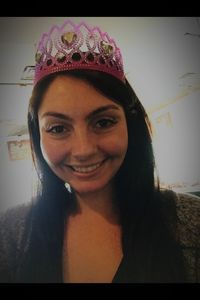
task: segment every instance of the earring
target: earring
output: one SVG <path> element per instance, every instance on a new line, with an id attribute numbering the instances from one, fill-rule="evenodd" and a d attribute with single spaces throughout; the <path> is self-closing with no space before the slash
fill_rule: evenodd
<path id="1" fill-rule="evenodd" d="M 68 184 L 66 181 L 65 186 L 69 193 L 72 193 L 71 186 L 70 188 L 69 182 Z"/>

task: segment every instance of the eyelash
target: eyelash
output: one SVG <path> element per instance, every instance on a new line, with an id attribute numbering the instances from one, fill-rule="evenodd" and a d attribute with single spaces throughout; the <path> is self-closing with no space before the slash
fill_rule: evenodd
<path id="1" fill-rule="evenodd" d="M 118 123 L 118 120 L 115 118 L 110 118 L 104 117 L 94 122 L 94 127 L 95 131 L 103 131 L 113 127 L 114 125 Z M 53 125 L 47 126 L 46 132 L 55 135 L 62 135 L 66 134 L 70 132 L 70 129 L 65 126 L 66 125 L 59 124 L 55 124 Z M 58 130 L 62 129 L 61 130 L 61 131 Z M 92 125 L 93 127 L 93 124 Z M 56 131 L 57 130 L 59 131 Z"/>
<path id="2" fill-rule="evenodd" d="M 46 130 L 46 132 L 56 135 L 61 135 L 67 132 L 68 131 L 70 131 L 63 125 L 58 124 L 56 125 L 57 124 L 49 126 Z M 57 131 L 59 132 L 55 132 L 53 131 L 57 129 L 62 129 L 62 130 L 61 132 Z"/>
<path id="3" fill-rule="evenodd" d="M 102 128 L 102 130 L 111 128 L 112 127 L 118 122 L 117 119 L 113 118 L 105 118 L 107 117 L 99 119 L 96 123 L 95 121 L 95 126 L 96 128 L 101 130 Z M 100 123 L 104 123 L 102 124 L 101 125 L 101 126 L 98 126 L 98 124 L 100 125 Z"/>

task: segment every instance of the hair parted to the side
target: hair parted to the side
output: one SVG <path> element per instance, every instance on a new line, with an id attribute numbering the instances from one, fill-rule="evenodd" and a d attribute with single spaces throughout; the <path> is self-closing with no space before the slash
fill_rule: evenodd
<path id="1" fill-rule="evenodd" d="M 36 202 L 33 207 L 32 228 L 30 238 L 29 248 L 23 260 L 19 274 L 19 281 L 33 282 L 36 277 L 39 282 L 55 282 L 58 278 L 62 282 L 62 278 L 58 276 L 56 267 L 59 263 L 62 269 L 62 250 L 64 230 L 64 223 L 68 214 L 73 206 L 74 197 L 66 189 L 63 182 L 52 172 L 44 159 L 41 151 L 38 118 L 38 111 L 45 91 L 57 76 L 73 76 L 85 80 L 103 94 L 123 107 L 126 117 L 128 132 L 128 149 L 124 161 L 115 178 L 115 186 L 122 228 L 122 241 L 123 253 L 128 257 L 132 270 L 130 277 L 130 282 L 184 282 L 184 274 L 181 254 L 175 241 L 168 231 L 163 218 L 160 197 L 159 186 L 156 186 L 154 175 L 155 167 L 151 136 L 149 129 L 149 120 L 144 108 L 127 80 L 123 82 L 106 73 L 88 70 L 70 70 L 49 75 L 39 82 L 34 87 L 28 110 L 28 123 L 32 152 L 40 183 Z M 29 263 L 38 260 L 34 270 L 27 272 Z M 40 248 L 35 247 L 39 241 Z M 49 251 L 50 255 L 44 255 Z M 56 260 L 60 256 L 60 261 Z"/>

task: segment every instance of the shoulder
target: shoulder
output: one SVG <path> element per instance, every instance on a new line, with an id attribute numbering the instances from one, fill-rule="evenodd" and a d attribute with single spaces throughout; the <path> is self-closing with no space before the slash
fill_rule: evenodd
<path id="1" fill-rule="evenodd" d="M 186 194 L 178 193 L 180 194 L 176 194 L 176 198 L 177 218 L 177 224 L 179 231 L 179 235 L 182 236 L 182 242 L 186 247 L 190 247 L 193 246 L 198 247 L 200 250 L 200 198 L 196 196 L 190 194 Z"/>
<path id="2" fill-rule="evenodd" d="M 168 221 L 170 229 L 172 228 L 171 224 L 173 224 L 173 232 L 182 250 L 185 261 L 187 271 L 188 275 L 189 281 L 194 282 L 200 282 L 200 198 L 191 194 L 187 193 L 177 193 L 170 191 L 162 191 L 162 198 L 164 201 L 165 212 L 167 216 L 166 218 Z M 168 208 L 173 206 L 175 208 L 170 211 Z"/>
<path id="3" fill-rule="evenodd" d="M 176 203 L 178 218 L 180 222 L 187 223 L 191 224 L 191 226 L 199 226 L 200 224 L 200 198 L 196 196 L 186 193 L 177 193 L 176 196 Z"/>
<path id="4" fill-rule="evenodd" d="M 11 281 L 10 274 L 14 273 L 14 269 L 16 265 L 17 260 L 19 256 L 20 251 L 24 234 L 26 227 L 28 217 L 31 210 L 31 203 L 26 204 L 22 205 L 12 208 L 11 208 L 4 212 L 0 213 L 0 282 L 7 282 Z"/>
<path id="5" fill-rule="evenodd" d="M 189 216 L 186 219 L 190 220 L 190 216 L 187 214 L 191 214 L 192 212 L 192 222 L 195 218 L 196 221 L 198 221 L 200 210 L 200 197 L 193 195 L 189 193 L 177 193 L 171 190 L 161 190 L 162 200 L 164 200 L 166 206 L 168 201 L 175 204 L 177 212 L 180 218 Z"/>
<path id="6" fill-rule="evenodd" d="M 1 212 L 0 215 L 0 234 L 6 235 L 6 232 L 10 232 L 8 233 L 20 231 L 23 227 L 27 216 L 30 211 L 31 205 L 30 201 L 28 204 L 23 204 L 9 209 L 4 212 Z"/>
<path id="7" fill-rule="evenodd" d="M 189 194 L 177 194 L 176 198 L 177 216 L 177 230 L 178 236 L 185 260 L 187 270 L 188 270 L 189 281 L 194 282 L 200 282 L 200 198 Z"/>
<path id="8" fill-rule="evenodd" d="M 168 216 L 171 213 L 175 214 L 172 216 L 177 219 L 173 221 L 176 223 L 177 230 L 179 231 L 179 236 L 180 238 L 180 234 L 186 231 L 191 234 L 192 234 L 193 239 L 198 236 L 198 242 L 200 242 L 200 197 L 187 193 L 175 193 L 174 191 L 168 190 L 164 190 L 162 191 L 161 191 L 163 206 L 168 219 L 169 218 L 173 215 Z"/>

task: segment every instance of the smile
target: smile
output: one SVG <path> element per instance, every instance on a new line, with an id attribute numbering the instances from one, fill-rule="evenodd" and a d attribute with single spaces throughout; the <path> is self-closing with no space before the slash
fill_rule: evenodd
<path id="1" fill-rule="evenodd" d="M 90 173 L 94 171 L 100 167 L 105 161 L 104 159 L 103 161 L 98 163 L 86 166 L 74 166 L 76 165 L 72 166 L 74 165 L 69 166 L 68 164 L 68 168 L 69 167 L 74 171 L 76 172 L 85 174 Z"/>
<path id="2" fill-rule="evenodd" d="M 97 169 L 100 165 L 100 163 L 86 167 L 82 167 L 72 166 L 72 169 L 77 172 L 84 173 L 88 173 Z"/>

